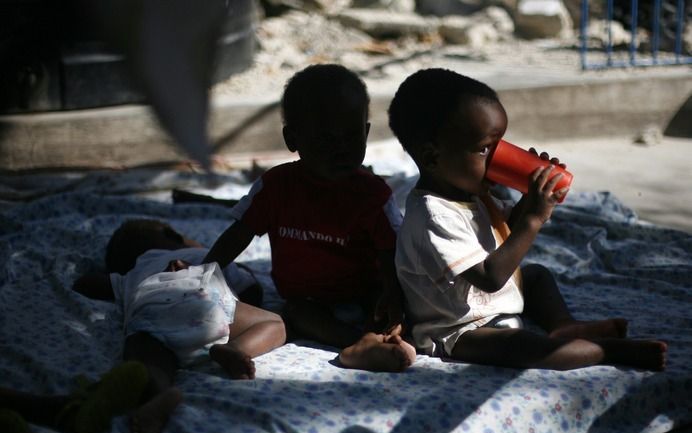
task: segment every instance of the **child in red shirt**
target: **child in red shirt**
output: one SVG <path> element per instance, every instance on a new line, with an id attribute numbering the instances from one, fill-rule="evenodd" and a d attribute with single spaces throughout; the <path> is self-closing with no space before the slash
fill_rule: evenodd
<path id="1" fill-rule="evenodd" d="M 288 328 L 298 336 L 341 348 L 339 359 L 345 367 L 392 371 L 402 371 L 415 360 L 415 349 L 400 338 L 402 314 L 400 289 L 394 268 L 394 253 L 401 216 L 390 189 L 383 180 L 362 168 L 369 126 L 368 119 L 369 99 L 365 85 L 354 73 L 339 65 L 313 65 L 299 72 L 289 80 L 282 99 L 283 135 L 288 149 L 299 154 L 300 160 L 272 168 L 253 184 L 251 191 L 233 209 L 235 220 L 216 242 L 204 261 L 225 265 L 236 258 L 256 236 L 268 233 L 272 251 L 272 275 L 279 294 L 285 299 L 284 318 Z M 367 316 L 365 323 L 350 323 L 337 317 L 341 304 L 359 304 Z"/>

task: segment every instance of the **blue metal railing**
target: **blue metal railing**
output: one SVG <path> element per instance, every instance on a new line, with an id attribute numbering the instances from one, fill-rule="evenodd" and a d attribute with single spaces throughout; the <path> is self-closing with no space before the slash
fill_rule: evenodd
<path id="1" fill-rule="evenodd" d="M 683 32 L 686 25 L 691 25 L 686 14 L 685 0 L 668 0 L 677 2 L 675 6 L 675 26 L 673 46 L 673 52 L 661 51 L 661 42 L 662 0 L 642 0 L 653 6 L 650 28 L 645 27 L 650 33 L 650 51 L 639 51 L 638 30 L 643 27 L 639 20 L 639 0 L 631 0 L 630 7 L 630 40 L 628 46 L 628 56 L 618 56 L 613 44 L 614 0 L 606 0 L 605 16 L 606 36 L 605 45 L 594 49 L 589 46 L 589 0 L 582 0 L 581 9 L 580 36 L 580 53 L 582 69 L 597 69 L 623 67 L 631 67 L 665 65 L 679 65 L 692 64 L 692 56 L 688 53 L 683 53 Z"/>

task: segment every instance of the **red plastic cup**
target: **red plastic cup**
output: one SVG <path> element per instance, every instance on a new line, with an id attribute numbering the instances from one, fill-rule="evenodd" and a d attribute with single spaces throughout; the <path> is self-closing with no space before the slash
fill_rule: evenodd
<path id="1" fill-rule="evenodd" d="M 512 144 L 504 140 L 500 140 L 493 153 L 490 162 L 486 175 L 488 179 L 494 182 L 517 190 L 523 193 L 528 193 L 529 179 L 531 174 L 539 167 L 544 167 L 551 164 L 549 161 L 543 160 L 538 156 Z M 559 166 L 554 166 L 553 170 L 551 174 L 551 178 L 559 173 L 562 173 L 562 177 L 555 186 L 553 192 L 565 187 L 569 187 L 572 183 L 573 177 L 571 173 Z M 566 195 L 558 201 L 562 202 Z"/>

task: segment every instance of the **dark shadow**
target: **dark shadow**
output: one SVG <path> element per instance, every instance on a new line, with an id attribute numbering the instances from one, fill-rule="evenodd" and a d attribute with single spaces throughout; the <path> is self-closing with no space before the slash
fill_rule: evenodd
<path id="1" fill-rule="evenodd" d="M 684 425 L 678 426 L 677 426 L 672 430 L 668 433 L 692 433 L 692 421 Z"/>
<path id="2" fill-rule="evenodd" d="M 256 378 L 253 382 L 229 381 L 225 389 L 235 396 L 231 405 L 245 407 L 250 404 L 272 414 L 272 422 L 285 424 L 283 431 L 295 431 L 298 420 L 304 418 L 303 428 L 310 423 L 309 419 L 317 413 L 339 413 L 343 423 L 341 433 L 369 433 L 380 430 L 381 426 L 370 426 L 363 414 L 377 412 L 381 414 L 393 411 L 402 414 L 397 423 L 388 432 L 393 433 L 445 433 L 465 430 L 463 423 L 504 387 L 526 370 L 458 363 L 453 372 L 414 366 L 401 373 L 375 373 L 354 369 L 355 376 L 352 381 L 330 380 L 315 381 L 307 376 L 305 380 Z M 306 403 L 305 409 L 291 415 L 292 421 L 284 421 L 282 411 L 284 406 L 293 404 L 292 397 L 299 395 L 320 403 L 313 406 Z M 189 370 L 192 374 L 203 374 L 225 380 L 226 376 L 219 366 L 213 363 L 206 363 Z M 265 382 L 282 392 L 269 396 L 257 391 L 263 389 Z M 485 393 L 478 392 L 479 381 L 491 384 Z M 234 411 L 238 416 L 243 417 L 243 411 Z M 254 412 L 252 422 L 259 422 Z M 304 347 L 321 347 L 306 343 Z M 190 404 L 195 405 L 194 397 L 190 397 Z M 463 392 L 472 388 L 475 392 Z M 412 394 L 418 398 L 409 398 Z"/>
<path id="3" fill-rule="evenodd" d="M 680 425 L 675 426 L 677 431 L 690 431 L 691 423 L 689 394 L 692 387 L 692 378 L 674 381 L 669 375 L 656 374 L 643 379 L 638 385 L 629 387 L 626 394 L 599 416 L 592 424 L 587 432 L 594 433 L 606 431 L 617 431 L 621 433 L 630 433 L 640 432 L 648 429 L 652 421 L 660 417 L 666 417 L 672 420 L 679 420 L 688 417 L 686 426 Z M 661 398 L 664 394 L 667 398 Z"/>
<path id="4" fill-rule="evenodd" d="M 359 425 L 354 425 L 356 426 L 350 426 L 345 429 L 340 432 L 342 433 L 375 433 L 375 431 Z"/>
<path id="5" fill-rule="evenodd" d="M 455 431 L 460 425 L 464 431 L 463 422 L 504 386 L 521 375 L 526 370 L 469 364 L 468 366 L 453 373 L 442 372 L 426 369 L 413 367 L 408 370 L 416 370 L 416 383 L 423 385 L 429 391 L 410 404 L 396 426 L 392 429 L 390 433 L 414 433 L 425 432 L 438 433 Z M 480 394 L 475 383 L 478 377 L 483 377 L 493 383 L 486 394 Z M 430 415 L 445 412 L 445 418 Z M 464 393 L 463 389 L 475 389 L 474 393 Z"/>
<path id="6" fill-rule="evenodd" d="M 688 138 L 692 138 L 692 122 L 689 121 L 692 119 L 692 96 L 690 96 L 677 111 L 664 130 L 664 135 L 672 137 Z"/>
<path id="7" fill-rule="evenodd" d="M 396 425 L 391 428 L 390 433 L 445 433 L 455 431 L 484 404 L 514 380 L 524 374 L 525 369 L 500 367 L 465 363 L 451 359 L 443 359 L 444 363 L 454 366 L 444 371 L 415 364 L 401 373 L 349 370 L 356 374 L 352 382 L 326 381 L 313 382 L 312 378 L 306 377 L 304 381 L 297 380 L 271 379 L 272 384 L 289 389 L 309 389 L 314 400 L 331 399 L 338 396 L 333 402 L 346 417 L 374 411 L 399 410 L 402 414 Z M 332 366 L 343 369 L 338 360 L 338 349 L 305 339 L 291 341 L 296 346 L 334 352 L 334 357 L 326 362 Z M 194 367 L 195 371 L 224 378 L 225 374 L 216 364 L 209 363 Z M 344 428 L 340 433 L 370 433 L 374 430 L 354 419 L 353 424 Z M 322 401 L 316 411 L 326 410 L 324 401 Z M 352 396 L 373 396 L 369 398 L 352 399 Z M 481 383 L 486 392 L 479 392 L 479 383 Z M 444 417 L 430 415 L 444 413 Z M 386 388 L 393 388 L 391 393 Z M 258 382 L 266 380 L 257 378 Z M 471 389 L 475 391 L 463 392 Z"/>

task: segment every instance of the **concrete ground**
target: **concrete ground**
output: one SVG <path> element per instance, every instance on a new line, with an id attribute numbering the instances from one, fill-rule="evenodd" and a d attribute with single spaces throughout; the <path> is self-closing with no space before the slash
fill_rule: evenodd
<path id="1" fill-rule="evenodd" d="M 546 151 L 567 164 L 567 168 L 574 176 L 572 191 L 610 191 L 625 204 L 634 209 L 641 219 L 662 226 L 675 228 L 692 234 L 692 139 L 664 137 L 660 143 L 649 146 L 635 144 L 630 137 L 617 137 L 550 141 L 534 143 L 535 147 Z"/>

